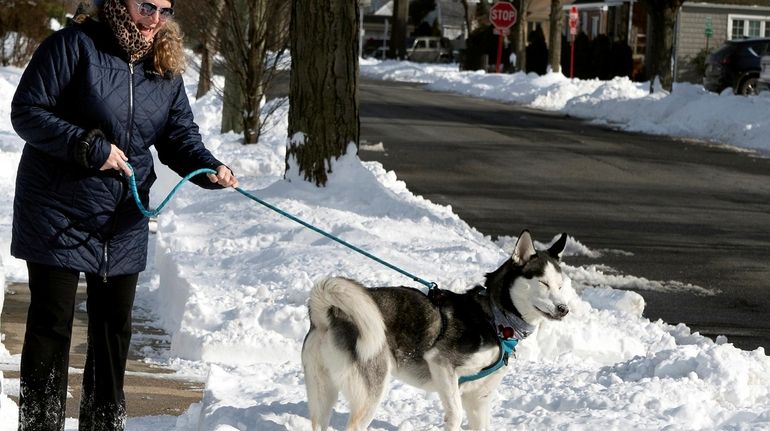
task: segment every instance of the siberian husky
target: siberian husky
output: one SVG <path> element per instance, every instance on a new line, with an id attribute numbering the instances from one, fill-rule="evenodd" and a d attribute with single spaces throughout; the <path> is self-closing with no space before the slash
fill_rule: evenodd
<path id="1" fill-rule="evenodd" d="M 481 431 L 488 427 L 491 397 L 505 374 L 501 362 L 508 359 L 502 341 L 520 340 L 528 336 L 541 319 L 559 320 L 569 312 L 561 290 L 562 278 L 559 260 L 566 242 L 565 233 L 546 251 L 536 251 L 529 232 L 525 230 L 519 237 L 511 257 L 496 270 L 487 274 L 484 286 L 477 286 L 462 294 L 432 288 L 427 296 L 419 290 L 406 287 L 366 288 L 350 279 L 331 278 L 318 282 L 311 291 L 309 300 L 310 328 L 303 345 L 302 354 L 312 431 L 326 430 L 340 390 L 349 404 L 350 414 L 346 429 L 355 431 L 367 429 L 388 386 L 391 375 L 413 386 L 438 393 L 445 412 L 445 430 L 460 430 L 463 408 L 468 416 L 468 428 Z"/>

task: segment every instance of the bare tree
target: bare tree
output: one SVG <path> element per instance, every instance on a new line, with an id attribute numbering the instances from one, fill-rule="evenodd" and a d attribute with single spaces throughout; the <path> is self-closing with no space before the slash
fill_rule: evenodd
<path id="1" fill-rule="evenodd" d="M 553 72 L 561 72 L 562 26 L 564 15 L 562 8 L 561 0 L 551 0 L 551 5 L 549 17 L 549 63 Z"/>
<path id="2" fill-rule="evenodd" d="M 515 52 L 517 59 L 516 70 L 526 70 L 526 64 L 527 60 L 526 55 L 528 12 L 529 7 L 533 0 L 518 0 L 517 16 L 517 20 L 512 29 L 511 40 L 513 44 L 512 51 Z M 512 3 L 516 6 L 516 2 Z"/>
<path id="3" fill-rule="evenodd" d="M 223 107 L 221 132 L 234 131 L 243 134 L 245 144 L 257 143 L 263 131 L 265 115 L 270 113 L 261 112 L 261 105 L 278 71 L 276 65 L 288 43 L 288 24 L 290 3 L 285 0 L 188 0 L 179 5 L 180 19 L 186 32 L 199 41 L 197 47 L 201 55 L 201 66 L 197 96 L 200 97 L 212 89 L 222 93 Z M 215 88 L 212 81 L 215 65 L 221 68 L 225 76 L 225 88 Z M 219 52 L 223 61 L 215 64 L 214 57 Z M 274 110 L 281 105 L 273 105 Z"/>
<path id="4" fill-rule="evenodd" d="M 471 12 L 471 8 L 468 0 L 461 0 L 464 10 L 464 23 L 465 21 L 467 36 L 475 29 L 473 24 L 474 20 Z"/>
<path id="5" fill-rule="evenodd" d="M 271 37 L 271 32 L 280 31 L 281 18 L 288 12 L 289 3 L 284 0 L 223 0 L 224 4 L 222 17 L 223 26 L 220 39 L 221 51 L 225 60 L 225 81 L 222 131 L 233 130 L 243 132 L 245 144 L 252 144 L 258 141 L 261 131 L 260 107 L 266 92 L 266 87 L 276 72 L 275 64 L 266 64 L 269 55 L 268 41 Z M 279 46 L 280 51 L 285 47 Z"/>
<path id="6" fill-rule="evenodd" d="M 648 75 L 652 84 L 656 76 L 660 79 L 661 87 L 670 92 L 673 88 L 672 60 L 674 45 L 674 32 L 678 11 L 685 0 L 642 0 L 648 9 L 648 43 L 646 55 L 646 66 Z"/>
<path id="7" fill-rule="evenodd" d="M 389 49 L 387 54 L 388 58 L 397 59 L 402 59 L 406 58 L 406 46 L 407 30 L 409 6 L 409 0 L 394 0 L 391 36 L 389 43 Z"/>
<path id="8" fill-rule="evenodd" d="M 291 29 L 290 33 L 292 60 L 290 81 L 289 140 L 286 157 L 287 171 L 296 168 L 304 179 L 319 186 L 326 184 L 331 168 L 331 160 L 345 154 L 349 144 L 354 143 L 358 147 L 360 134 L 358 83 L 359 66 L 358 37 L 360 26 L 360 14 L 358 2 L 349 0 L 319 0 L 312 2 L 301 0 L 292 0 Z"/>
<path id="9" fill-rule="evenodd" d="M 196 99 L 205 96 L 212 88 L 212 81 L 214 74 L 214 57 L 217 52 L 220 25 L 216 21 L 212 21 L 212 25 L 204 26 L 200 36 L 200 51 L 201 61 L 198 84 L 196 94 Z M 224 0 L 216 0 L 205 5 L 204 8 L 211 8 L 212 16 L 221 19 L 224 5 Z"/>

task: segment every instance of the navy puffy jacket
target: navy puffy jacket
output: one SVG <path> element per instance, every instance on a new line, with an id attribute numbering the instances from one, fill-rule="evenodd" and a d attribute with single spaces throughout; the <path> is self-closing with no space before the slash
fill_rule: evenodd
<path id="1" fill-rule="evenodd" d="M 11 251 L 13 256 L 32 262 L 107 276 L 137 273 L 146 267 L 148 224 L 133 200 L 126 178 L 116 170 L 100 171 L 110 152 L 110 143 L 117 145 L 126 155 L 133 168 L 142 202 L 148 205 L 150 187 L 156 179 L 150 147 L 155 145 L 160 161 L 182 176 L 200 168 L 215 168 L 222 164 L 203 146 L 180 76 L 162 77 L 153 71 L 151 55 L 130 66 L 107 25 L 87 19 L 83 24 L 74 25 L 53 34 L 41 44 L 22 76 L 12 103 L 11 120 L 16 131 L 26 142 L 18 169 L 15 196 Z M 202 176 L 192 179 L 199 186 L 212 189 L 221 187 Z M 90 146 L 80 144 L 85 136 L 93 137 Z M 101 131 L 104 136 L 94 136 L 94 130 Z"/>

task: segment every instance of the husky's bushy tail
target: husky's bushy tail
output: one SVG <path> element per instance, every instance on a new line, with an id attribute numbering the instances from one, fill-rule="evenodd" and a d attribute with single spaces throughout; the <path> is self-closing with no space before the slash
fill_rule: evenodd
<path id="1" fill-rule="evenodd" d="M 311 323 L 319 330 L 324 331 L 330 328 L 330 308 L 336 307 L 350 318 L 359 331 L 359 337 L 356 344 L 356 352 L 360 360 L 368 360 L 381 352 L 386 343 L 385 326 L 382 316 L 376 304 L 363 286 L 351 280 L 343 278 L 327 278 L 316 283 L 310 293 L 309 306 Z"/>

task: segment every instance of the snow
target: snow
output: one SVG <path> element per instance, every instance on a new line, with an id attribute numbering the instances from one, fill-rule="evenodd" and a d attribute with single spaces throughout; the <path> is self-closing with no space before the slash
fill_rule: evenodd
<path id="1" fill-rule="evenodd" d="M 141 276 L 136 308 L 169 334 L 170 350 L 142 349 L 147 361 L 176 369 L 178 376 L 206 380 L 204 398 L 180 416 L 130 418 L 128 431 L 249 431 L 310 429 L 299 352 L 308 327 L 306 299 L 313 282 L 329 275 L 352 277 L 368 285 L 408 285 L 425 287 L 284 217 L 234 191 L 207 191 L 187 184 L 163 211 L 151 242 L 150 268 Z M 708 296 L 715 292 L 674 280 L 651 280 L 620 273 L 601 263 L 604 252 L 570 236 L 564 263 L 571 312 L 562 322 L 545 322 L 519 345 L 494 402 L 492 424 L 495 430 L 567 429 L 572 430 L 617 430 L 770 429 L 770 360 L 762 348 L 748 352 L 736 348 L 723 336 L 713 341 L 683 326 L 643 318 L 644 298 L 631 290 L 685 291 Z M 335 161 L 328 186 L 322 190 L 297 178 L 293 169 L 284 177 L 288 103 L 278 106 L 270 128 L 258 145 L 241 146 L 238 135 L 217 132 L 221 100 L 212 94 L 191 102 L 208 147 L 235 170 L 244 190 L 411 273 L 458 292 L 476 283 L 509 256 L 518 231 L 494 240 L 483 235 L 455 215 L 450 207 L 437 205 L 409 191 L 408 185 L 377 163 L 362 162 L 351 153 Z M 361 60 L 361 74 L 369 78 L 421 82 L 434 91 L 447 91 L 561 113 L 626 130 L 696 139 L 761 154 L 769 152 L 770 94 L 749 98 L 705 92 L 700 85 L 678 84 L 671 94 L 620 77 L 608 82 L 572 80 L 554 72 L 541 77 L 523 74 L 503 75 L 457 71 L 456 65 L 431 65 L 402 62 Z M 438 397 L 394 381 L 372 424 L 372 430 L 410 431 L 442 429 L 442 411 Z M 10 102 L 22 70 L 0 67 L 0 194 L 5 202 L 12 202 L 16 167 L 23 144 L 9 125 Z M 26 281 L 25 265 L 9 255 L 12 208 L 7 204 L 0 209 L 0 281 Z M 16 430 L 17 405 L 7 396 L 18 393 L 18 380 L 4 378 L 0 398 L 0 431 Z M 159 181 L 153 189 L 153 201 L 156 206 L 179 178 L 159 167 Z M 1 370 L 18 368 L 19 358 L 0 345 Z M 347 405 L 340 400 L 331 421 L 333 429 L 344 429 Z M 570 255 L 591 257 L 592 265 L 570 266 Z M 195 95 L 196 75 L 187 74 L 188 94 Z M 367 150 L 385 151 L 388 142 L 372 144 Z M 69 418 L 65 429 L 76 430 L 77 418 Z M 545 248 L 553 239 L 534 235 Z"/>

